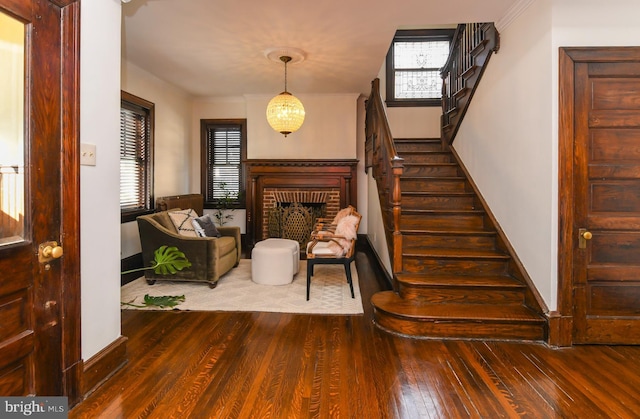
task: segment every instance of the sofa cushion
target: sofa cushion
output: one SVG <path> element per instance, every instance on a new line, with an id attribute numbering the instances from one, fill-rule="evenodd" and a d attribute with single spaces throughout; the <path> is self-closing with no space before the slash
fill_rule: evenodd
<path id="1" fill-rule="evenodd" d="M 185 209 L 187 210 L 169 211 L 168 214 L 171 220 L 179 234 L 189 237 L 198 237 L 192 223 L 192 220 L 197 217 L 197 213 L 192 209 Z"/>
<path id="2" fill-rule="evenodd" d="M 193 226 L 196 232 L 199 237 L 220 237 L 221 235 L 217 229 L 213 220 L 210 214 L 206 214 L 192 220 Z"/>
<path id="3" fill-rule="evenodd" d="M 217 239 L 217 244 L 219 251 L 219 255 L 221 256 L 231 252 L 237 253 L 237 245 L 236 241 L 234 237 L 227 236 L 223 236 Z"/>

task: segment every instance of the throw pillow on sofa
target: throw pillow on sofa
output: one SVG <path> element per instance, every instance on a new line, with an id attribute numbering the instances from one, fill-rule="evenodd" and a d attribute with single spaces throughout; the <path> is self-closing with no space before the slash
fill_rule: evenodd
<path id="1" fill-rule="evenodd" d="M 189 237 L 198 237 L 191 221 L 197 217 L 197 213 L 192 209 L 169 211 L 168 214 L 171 220 L 179 234 Z"/>
<path id="2" fill-rule="evenodd" d="M 217 229 L 213 220 L 210 214 L 206 214 L 204 215 L 193 219 L 192 224 L 198 236 L 203 237 L 221 237 L 221 235 Z"/>

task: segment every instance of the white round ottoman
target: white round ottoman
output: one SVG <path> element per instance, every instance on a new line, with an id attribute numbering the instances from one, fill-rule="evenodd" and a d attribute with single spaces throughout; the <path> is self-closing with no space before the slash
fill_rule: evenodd
<path id="1" fill-rule="evenodd" d="M 287 239 L 270 238 L 256 243 L 251 255 L 252 265 L 252 279 L 254 283 L 269 285 L 285 285 L 291 283 L 295 274 L 299 271 L 299 242 Z"/>

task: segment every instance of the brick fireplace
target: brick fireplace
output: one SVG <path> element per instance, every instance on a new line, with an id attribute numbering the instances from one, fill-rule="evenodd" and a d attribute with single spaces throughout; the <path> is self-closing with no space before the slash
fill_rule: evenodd
<path id="1" fill-rule="evenodd" d="M 357 187 L 356 172 L 357 160 L 248 160 L 246 164 L 247 170 L 247 242 L 251 247 L 258 241 L 269 237 L 268 223 L 270 211 L 278 206 L 296 203 L 304 205 L 319 205 L 323 208 L 324 216 L 331 217 L 335 215 L 339 209 L 351 205 L 356 206 Z"/>

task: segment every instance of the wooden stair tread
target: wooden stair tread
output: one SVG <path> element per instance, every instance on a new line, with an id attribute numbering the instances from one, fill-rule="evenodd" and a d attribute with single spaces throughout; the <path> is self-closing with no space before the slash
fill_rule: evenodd
<path id="1" fill-rule="evenodd" d="M 403 197 L 404 195 L 411 196 L 426 196 L 430 197 L 445 196 L 471 197 L 475 196 L 474 192 L 461 191 L 404 191 L 400 193 Z"/>
<path id="2" fill-rule="evenodd" d="M 434 154 L 443 155 L 441 154 L 452 155 L 451 151 L 441 150 L 424 150 L 418 151 L 406 150 L 408 151 L 403 151 L 399 153 L 401 158 L 403 154 L 404 155 L 417 155 Z"/>
<path id="3" fill-rule="evenodd" d="M 402 215 L 455 215 L 481 215 L 485 214 L 484 210 L 462 210 L 452 209 L 454 210 L 444 209 L 429 210 L 419 209 L 408 209 L 402 211 Z"/>
<path id="4" fill-rule="evenodd" d="M 405 167 L 410 166 L 418 166 L 422 167 L 439 166 L 455 167 L 460 166 L 456 163 L 446 162 L 408 162 L 403 164 Z"/>
<path id="5" fill-rule="evenodd" d="M 438 286 L 496 288 L 503 288 L 524 289 L 526 286 L 514 278 L 509 276 L 468 276 L 428 275 L 412 273 L 401 273 L 396 274 L 397 280 L 413 287 L 433 287 Z"/>
<path id="6" fill-rule="evenodd" d="M 403 299 L 391 291 L 385 291 L 372 295 L 371 302 L 377 310 L 382 310 L 390 315 L 395 316 L 414 319 L 418 321 L 429 321 L 433 320 L 448 321 L 510 322 L 544 324 L 546 320 L 524 305 L 502 305 L 498 306 L 474 304 L 458 304 L 426 303 Z"/>
<path id="7" fill-rule="evenodd" d="M 434 143 L 441 144 L 441 140 L 442 139 L 434 137 L 432 138 L 428 138 L 424 137 L 426 138 L 395 138 L 393 139 L 394 143 L 396 142 L 403 143 L 401 142 L 408 143 Z"/>
<path id="8" fill-rule="evenodd" d="M 476 236 L 480 235 L 487 236 L 494 236 L 498 233 L 494 230 L 456 230 L 449 228 L 441 230 L 424 229 L 426 230 L 406 229 L 402 229 L 401 232 L 404 235 L 443 235 L 441 236 L 453 235 L 458 236 L 463 235 Z"/>
<path id="9" fill-rule="evenodd" d="M 463 181 L 467 178 L 463 176 L 416 176 L 412 175 L 410 176 L 401 176 L 400 178 L 401 182 L 407 180 L 414 180 L 435 181 Z"/>
<path id="10" fill-rule="evenodd" d="M 473 258 L 482 259 L 499 259 L 506 260 L 510 259 L 510 255 L 493 250 L 475 249 L 463 249 L 433 248 L 423 247 L 419 248 L 403 249 L 402 253 L 404 257 L 411 256 L 415 257 L 436 258 L 463 259 Z"/>

